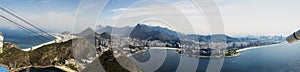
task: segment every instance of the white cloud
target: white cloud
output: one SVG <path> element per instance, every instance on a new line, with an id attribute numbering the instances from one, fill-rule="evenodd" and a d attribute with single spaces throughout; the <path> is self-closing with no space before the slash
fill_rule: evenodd
<path id="1" fill-rule="evenodd" d="M 299 8 L 299 1 L 297 0 L 279 1 L 281 0 L 272 1 L 274 0 L 262 0 L 264 1 L 258 0 L 242 1 L 234 0 L 236 1 L 228 0 L 216 0 L 224 22 L 226 34 L 246 34 L 251 35 L 249 34 L 258 35 L 286 35 L 300 28 L 299 20 L 300 18 L 300 10 L 296 9 Z M 202 15 L 192 3 L 188 1 L 177 1 L 175 2 L 170 2 L 171 6 L 164 5 L 164 3 L 144 3 L 140 5 L 130 8 L 122 8 L 114 9 L 110 10 L 112 15 L 104 17 L 108 20 L 104 20 L 103 22 L 109 24 L 113 24 L 113 20 L 117 19 L 121 12 L 127 11 L 122 15 L 122 19 L 127 19 L 125 20 L 131 21 L 134 19 L 138 19 L 142 16 L 148 16 L 159 15 L 167 17 L 172 17 L 173 21 L 180 20 L 181 16 L 177 16 L 182 12 L 190 21 L 193 25 L 193 27 L 200 27 L 198 28 L 193 28 L 201 34 L 204 33 L 209 33 L 208 25 L 206 25 L 205 19 Z M 190 29 L 181 29 L 185 32 L 191 33 L 193 31 Z M 173 9 L 174 6 L 176 10 L 180 10 L 179 12 Z M 180 22 L 173 25 L 180 25 Z M 132 22 L 123 22 L 126 23 L 134 23 Z M 209 12 L 216 12 L 214 11 L 206 11 Z"/>
<path id="2" fill-rule="evenodd" d="M 131 22 L 137 20 L 138 20 L 141 18 L 145 18 L 150 17 L 159 18 L 160 20 L 164 20 L 170 23 L 172 27 L 166 27 L 169 28 L 177 28 L 172 30 L 178 30 L 179 32 L 188 33 L 208 34 L 210 34 L 210 31 L 204 20 L 203 16 L 201 14 L 197 9 L 191 2 L 187 1 L 180 1 L 178 2 L 172 2 L 168 4 L 163 2 L 143 3 L 137 4 L 132 7 L 128 8 L 123 8 L 111 9 L 109 13 L 114 13 L 112 14 L 114 15 L 105 17 L 107 19 L 115 20 L 117 19 L 121 20 L 122 25 L 116 25 L 119 26 L 133 25 L 137 22 Z M 151 24 L 154 25 L 160 25 L 165 27 L 164 25 L 158 24 Z M 114 22 L 113 21 L 108 24 L 114 24 Z M 107 23 L 108 20 L 102 20 Z M 152 23 L 156 23 L 154 22 L 149 22 Z M 120 17 L 118 16 L 121 15 Z"/>
<path id="3" fill-rule="evenodd" d="M 170 5 L 159 5 L 159 4 L 137 5 L 133 7 L 127 8 L 121 8 L 109 10 L 112 12 L 118 14 L 114 16 L 111 16 L 112 19 L 116 19 L 117 18 L 119 13 L 125 12 L 127 12 L 123 14 L 123 17 L 126 18 L 134 17 L 138 16 L 149 15 L 175 15 L 175 16 L 179 13 L 181 12 L 176 12 L 177 10 L 180 11 L 184 12 L 184 14 L 189 15 L 199 15 L 199 11 L 193 6 L 191 2 L 185 1 L 182 1 L 178 2 L 170 3 Z M 164 4 L 166 3 L 162 3 L 160 4 Z"/>

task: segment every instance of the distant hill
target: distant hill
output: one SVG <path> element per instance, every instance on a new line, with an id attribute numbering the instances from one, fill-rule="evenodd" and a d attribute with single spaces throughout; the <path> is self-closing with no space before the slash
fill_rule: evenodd
<path id="1" fill-rule="evenodd" d="M 109 33 L 105 32 L 101 34 L 100 33 L 100 38 L 109 39 L 111 39 L 111 35 Z"/>
<path id="2" fill-rule="evenodd" d="M 189 40 L 193 40 L 201 42 L 211 42 L 212 40 L 216 41 L 220 41 L 221 38 L 222 41 L 226 41 L 227 43 L 232 42 L 240 42 L 245 41 L 256 40 L 258 39 L 252 38 L 237 38 L 231 37 L 227 35 L 222 34 L 210 35 L 196 35 L 192 34 L 194 35 L 187 35 L 184 37 L 182 38 Z"/>
<path id="3" fill-rule="evenodd" d="M 99 25 L 98 27 L 97 25 L 96 32 L 101 33 L 102 33 L 106 32 L 115 36 L 125 37 L 129 36 L 130 33 L 133 28 L 134 27 L 125 26 L 127 27 L 115 27 L 107 26 L 103 27 Z"/>
<path id="4" fill-rule="evenodd" d="M 75 35 L 78 35 L 76 36 L 86 37 L 90 35 L 94 35 L 96 33 L 92 28 L 88 28 L 83 31 Z"/>
<path id="5" fill-rule="evenodd" d="M 104 27 L 100 25 L 96 27 L 96 32 L 101 33 L 105 32 L 110 33 L 113 31 L 111 30 L 115 27 L 107 26 Z"/>
<path id="6" fill-rule="evenodd" d="M 110 33 L 109 32 L 111 31 L 107 32 L 104 31 L 99 34 L 99 32 L 95 32 L 93 29 L 89 28 L 86 29 L 80 33 L 76 34 L 78 36 L 83 37 L 87 39 L 96 39 L 94 38 L 99 39 L 99 38 L 110 39 L 112 37 Z"/>
<path id="7" fill-rule="evenodd" d="M 99 39 L 100 36 L 101 35 L 96 32 L 91 28 L 88 28 L 83 31 L 77 34 L 74 35 L 81 37 L 82 37 L 88 40 L 89 42 L 89 44 L 96 44 L 95 40 L 98 39 Z"/>
<path id="8" fill-rule="evenodd" d="M 133 29 L 130 34 L 131 39 L 132 38 L 135 38 L 143 40 L 159 40 L 165 42 L 179 41 L 179 39 L 177 33 L 177 32 L 170 30 L 166 28 L 164 28 L 157 26 L 149 26 L 142 24 L 137 24 Z"/>
<path id="9" fill-rule="evenodd" d="M 207 35 L 188 34 L 186 34 L 174 31 L 167 28 L 165 28 L 158 26 L 150 26 L 143 24 L 137 24 L 136 26 L 132 27 L 127 26 L 125 27 L 116 27 L 106 26 L 104 27 L 99 25 L 98 27 L 97 25 L 96 31 L 99 33 L 103 33 L 105 32 L 114 36 L 124 37 L 128 37 L 135 38 L 143 40 L 160 40 L 164 42 L 179 42 L 179 38 L 183 40 L 197 41 L 204 42 L 217 41 L 236 42 L 248 41 L 253 40 L 258 40 L 255 38 L 246 38 L 248 37 L 242 38 L 237 38 L 231 37 L 227 35 L 223 34 Z M 112 33 L 113 31 L 113 35 Z M 215 40 L 212 40 L 213 39 Z"/>
<path id="10" fill-rule="evenodd" d="M 67 35 L 72 34 L 68 31 L 65 31 L 59 34 Z"/>
<path id="11" fill-rule="evenodd" d="M 203 42 L 209 42 L 213 41 L 222 42 L 240 42 L 244 41 L 257 40 L 256 38 L 237 38 L 231 37 L 227 35 L 223 34 L 205 35 L 188 34 L 184 34 L 179 32 L 173 31 L 169 29 L 160 27 L 161 26 L 149 26 L 142 24 L 137 24 L 134 28 L 130 34 L 131 39 L 132 38 L 135 38 L 143 40 L 160 40 L 164 42 L 169 42 L 173 43 L 174 42 L 179 42 L 179 37 L 182 40 L 196 41 Z"/>

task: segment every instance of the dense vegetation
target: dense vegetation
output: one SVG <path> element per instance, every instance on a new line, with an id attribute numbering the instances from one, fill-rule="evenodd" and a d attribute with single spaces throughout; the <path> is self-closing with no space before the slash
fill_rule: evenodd
<path id="1" fill-rule="evenodd" d="M 65 62 L 65 60 L 67 60 L 71 58 L 72 58 L 73 54 L 72 56 L 72 51 L 71 44 L 72 46 L 72 42 L 71 40 L 66 42 L 61 43 L 57 43 L 46 45 L 42 47 L 35 50 L 29 52 L 30 58 L 30 63 L 34 65 L 45 66 L 50 65 L 61 64 Z"/>
<path id="2" fill-rule="evenodd" d="M 10 66 L 10 65 L 14 67 L 22 67 L 31 65 L 29 62 L 29 54 L 26 52 L 14 47 L 12 48 L 8 48 L 4 47 L 3 50 L 5 51 L 1 54 L 0 55 L 0 64 L 4 64 L 5 65 Z"/>
<path id="3" fill-rule="evenodd" d="M 113 55 L 113 51 L 109 50 L 105 52 L 104 51 L 103 55 L 100 56 L 99 59 L 102 64 L 104 68 L 107 72 L 129 72 L 129 71 L 121 66 Z"/>
<path id="4" fill-rule="evenodd" d="M 72 46 L 72 40 L 69 41 L 61 43 L 55 43 L 43 46 L 40 48 L 30 51 L 27 52 L 15 47 L 8 48 L 4 48 L 4 53 L 0 54 L 0 64 L 4 64 L 4 65 L 8 66 L 16 64 L 16 66 L 12 68 L 18 68 L 32 66 L 43 66 L 60 65 L 65 63 L 65 60 L 67 60 L 71 58 L 73 58 L 72 49 L 71 44 Z M 124 68 L 118 63 L 116 58 L 113 55 L 113 51 L 109 50 L 109 51 L 104 52 L 104 54 L 99 57 L 99 61 L 103 64 L 102 65 L 107 72 L 128 72 L 130 71 Z M 133 71 L 141 71 L 141 70 L 136 68 L 138 67 L 136 66 L 131 65 L 130 67 L 135 67 Z M 74 68 L 71 67 L 73 66 L 68 66 L 76 70 L 78 69 Z M 121 58 L 124 60 L 127 60 L 123 58 Z M 125 61 L 128 62 L 130 61 Z"/>
<path id="5" fill-rule="evenodd" d="M 60 64 L 64 63 L 65 60 L 72 58 L 71 49 L 72 42 L 71 40 L 66 42 L 61 43 L 57 43 L 46 45 L 32 51 L 29 51 L 27 52 L 15 47 L 11 47 L 7 46 L 8 44 L 4 44 L 4 53 L 0 54 L 0 64 L 5 64 L 3 65 L 9 66 L 13 68 L 17 68 L 31 66 L 46 66 Z M 12 43 L 8 43 L 10 44 Z"/>

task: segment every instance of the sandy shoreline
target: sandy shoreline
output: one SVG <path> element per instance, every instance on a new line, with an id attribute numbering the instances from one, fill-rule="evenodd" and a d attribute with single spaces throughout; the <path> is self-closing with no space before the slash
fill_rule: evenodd
<path id="1" fill-rule="evenodd" d="M 244 48 L 236 50 L 238 52 L 242 52 L 248 50 L 260 48 L 272 46 L 281 45 L 283 43 L 279 43 L 277 44 L 265 45 L 261 46 L 257 46 Z"/>
<path id="2" fill-rule="evenodd" d="M 76 71 L 65 66 L 54 66 L 54 67 L 62 70 L 68 72 L 76 72 Z"/>
<path id="3" fill-rule="evenodd" d="M 279 43 L 277 44 L 265 45 L 259 46 L 249 47 L 236 50 L 236 52 L 239 52 L 237 54 L 230 56 L 225 56 L 225 58 L 229 58 L 236 57 L 241 55 L 241 52 L 253 49 L 263 48 L 266 47 L 280 45 L 284 43 Z M 190 56 L 202 58 L 213 58 L 215 57 L 208 56 L 204 56 L 189 54 L 182 54 L 176 53 L 180 55 Z M 221 56 L 220 57 L 216 57 L 216 58 L 220 58 Z"/>
<path id="4" fill-rule="evenodd" d="M 34 50 L 41 47 L 45 45 L 52 44 L 58 42 L 58 43 L 61 42 L 67 41 L 73 38 L 72 36 L 70 39 L 64 39 L 64 37 L 63 39 L 64 35 L 56 33 L 52 33 L 52 35 L 56 38 L 54 40 L 47 42 L 34 46 L 30 48 L 21 49 L 21 50 L 26 51 Z"/>

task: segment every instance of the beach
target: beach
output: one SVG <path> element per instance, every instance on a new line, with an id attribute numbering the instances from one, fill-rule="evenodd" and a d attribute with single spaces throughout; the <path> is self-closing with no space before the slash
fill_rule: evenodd
<path id="1" fill-rule="evenodd" d="M 76 71 L 65 66 L 54 66 L 54 67 L 62 70 L 68 72 L 76 72 Z"/>
<path id="2" fill-rule="evenodd" d="M 34 46 L 33 46 L 30 48 L 21 49 L 21 50 L 26 51 L 34 50 L 41 47 L 45 45 L 56 43 L 59 43 L 67 41 L 72 39 L 76 36 L 66 35 L 55 33 L 51 33 L 51 35 L 52 35 L 56 38 L 54 40 L 47 42 Z"/>
<path id="3" fill-rule="evenodd" d="M 279 43 L 277 44 L 265 45 L 261 46 L 257 46 L 244 48 L 236 50 L 236 52 L 242 52 L 248 50 L 260 48 L 266 47 L 279 45 L 283 43 Z"/>

